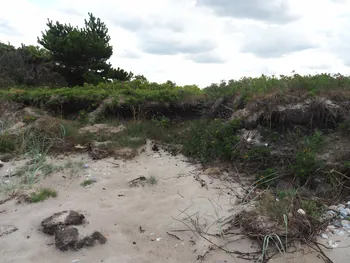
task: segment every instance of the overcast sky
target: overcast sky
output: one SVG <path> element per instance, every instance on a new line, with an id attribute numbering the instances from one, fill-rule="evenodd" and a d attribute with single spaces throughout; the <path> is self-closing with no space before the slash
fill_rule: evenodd
<path id="1" fill-rule="evenodd" d="M 178 84 L 197 84 L 203 86 L 222 80 L 235 79 L 245 76 L 258 76 L 262 74 L 290 74 L 293 70 L 302 74 L 327 72 L 348 74 L 350 66 L 350 0 L 164 0 L 14 0 L 10 0 L 0 6 L 0 40 L 18 46 L 22 43 L 29 44 L 36 44 L 36 39 L 46 27 L 47 18 L 75 25 L 81 25 L 89 12 L 102 19 L 108 26 L 114 51 L 111 61 L 113 65 L 135 73 L 145 75 L 149 80 L 162 82 L 168 80 L 174 81 Z"/>

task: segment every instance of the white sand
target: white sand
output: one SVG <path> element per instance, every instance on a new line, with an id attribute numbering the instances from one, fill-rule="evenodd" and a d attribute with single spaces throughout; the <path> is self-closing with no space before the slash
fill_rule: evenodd
<path id="1" fill-rule="evenodd" d="M 12 200 L 0 206 L 0 225 L 14 225 L 20 230 L 0 238 L 0 262 L 32 263 L 69 263 L 76 259 L 81 263 L 128 263 L 199 262 L 197 256 L 202 255 L 208 250 L 210 243 L 190 231 L 182 232 L 171 232 L 182 240 L 178 240 L 166 233 L 174 229 L 189 230 L 184 224 L 175 219 L 182 220 L 190 214 L 194 220 L 199 215 L 201 228 L 205 224 L 213 234 L 220 233 L 220 224 L 213 224 L 218 218 L 229 215 L 235 200 L 221 181 L 201 174 L 201 177 L 208 183 L 209 189 L 201 188 L 200 183 L 193 178 L 192 172 L 196 173 L 196 166 L 189 164 L 182 156 L 172 157 L 161 151 L 161 157 L 155 158 L 148 144 L 147 151 L 132 160 L 126 161 L 109 159 L 93 162 L 86 156 L 74 157 L 75 161 L 82 158 L 91 167 L 81 170 L 71 178 L 68 172 L 54 174 L 39 183 L 43 186 L 54 188 L 58 191 L 58 196 L 37 204 L 28 204 L 18 205 Z M 76 251 L 61 252 L 53 246 L 54 238 L 39 231 L 41 221 L 54 213 L 70 209 L 84 213 L 88 223 L 77 227 L 83 236 L 98 230 L 108 238 L 108 243 Z M 248 262 L 214 248 L 201 262 Z M 158 180 L 158 184 L 135 188 L 129 187 L 128 181 L 141 176 L 155 176 Z M 227 249 L 242 251 L 255 251 L 251 241 L 244 240 L 228 244 Z M 276 260 L 270 262 L 324 262 L 313 254 L 297 260 Z M 97 177 L 97 182 L 86 189 L 80 185 L 89 173 L 91 177 Z M 343 259 L 333 259 L 336 263 L 348 262 L 349 250 L 342 250 Z M 0 177 L 11 164 L 5 162 L 5 167 L 0 169 Z M 186 219 L 188 226 L 193 227 L 190 221 Z M 119 163 L 119 167 L 107 162 Z M 140 233 L 140 225 L 145 232 Z"/>

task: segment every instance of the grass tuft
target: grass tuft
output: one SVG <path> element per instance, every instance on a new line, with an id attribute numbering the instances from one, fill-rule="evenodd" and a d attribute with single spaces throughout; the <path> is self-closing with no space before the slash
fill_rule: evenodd
<path id="1" fill-rule="evenodd" d="M 57 196 L 57 192 L 55 190 L 47 188 L 43 188 L 38 191 L 38 192 L 30 194 L 30 201 L 31 203 L 35 203 L 42 202 L 50 198 L 53 198 Z"/>

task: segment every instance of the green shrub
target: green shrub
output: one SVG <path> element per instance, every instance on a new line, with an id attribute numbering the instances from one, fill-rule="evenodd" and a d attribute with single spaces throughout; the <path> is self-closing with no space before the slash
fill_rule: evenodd
<path id="1" fill-rule="evenodd" d="M 313 135 L 304 137 L 304 140 L 300 148 L 302 148 L 296 153 L 295 162 L 291 166 L 294 171 L 295 175 L 303 179 L 313 174 L 319 170 L 323 168 L 323 162 L 317 159 L 317 154 L 325 145 L 325 140 L 322 134 L 317 130 Z"/>
<path id="2" fill-rule="evenodd" d="M 301 204 L 302 208 L 306 213 L 308 215 L 316 219 L 319 219 L 322 215 L 324 211 L 324 207 L 323 207 L 316 202 L 312 200 L 302 200 Z"/>
<path id="3" fill-rule="evenodd" d="M 258 173 L 256 177 L 256 181 L 255 184 L 260 187 L 265 188 L 273 185 L 276 181 L 275 179 L 278 175 L 275 169 L 271 168 L 268 168 Z"/>
<path id="4" fill-rule="evenodd" d="M 197 158 L 203 162 L 212 161 L 216 159 L 227 160 L 231 160 L 238 155 L 238 153 L 235 148 L 236 144 L 239 142 L 239 138 L 235 135 L 240 126 L 240 120 L 233 120 L 226 123 L 216 119 L 212 120 L 195 121 L 191 122 L 186 133 L 186 135 L 183 139 L 183 153 L 188 156 Z"/>

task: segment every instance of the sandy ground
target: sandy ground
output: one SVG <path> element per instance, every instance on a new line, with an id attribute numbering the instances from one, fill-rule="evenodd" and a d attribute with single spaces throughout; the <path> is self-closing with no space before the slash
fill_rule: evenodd
<path id="1" fill-rule="evenodd" d="M 127 161 L 110 159 L 93 161 L 84 155 L 69 158 L 89 164 L 89 168 L 81 169 L 72 175 L 67 171 L 53 174 L 39 183 L 43 186 L 57 189 L 58 196 L 37 204 L 18 204 L 14 201 L 10 201 L 0 206 L 0 226 L 15 225 L 19 230 L 0 238 L 0 263 L 7 263 L 32 263 L 68 263 L 73 262 L 86 263 L 103 263 L 194 262 L 211 262 L 215 263 L 234 262 L 248 262 L 232 254 L 228 254 L 215 248 L 208 253 L 202 261 L 200 256 L 206 254 L 211 244 L 193 232 L 189 231 L 189 227 L 194 228 L 193 222 L 199 221 L 199 226 L 214 234 L 219 234 L 222 226 L 217 219 L 229 216 L 235 202 L 235 197 L 219 179 L 201 174 L 201 178 L 207 182 L 209 189 L 203 188 L 193 175 L 199 167 L 189 164 L 183 156 L 172 157 L 161 151 L 159 155 L 151 151 L 149 144 L 146 151 L 132 160 Z M 86 216 L 87 224 L 77 227 L 81 235 L 88 235 L 97 229 L 109 239 L 106 244 L 76 251 L 61 252 L 54 247 L 54 237 L 43 234 L 40 230 L 41 221 L 54 213 L 71 209 L 81 212 Z M 324 262 L 315 254 L 306 255 L 293 255 L 290 259 L 282 258 L 270 262 Z M 131 188 L 127 182 L 140 176 L 155 176 L 158 180 L 157 184 Z M 227 249 L 245 252 L 257 249 L 249 240 L 240 240 L 226 245 Z M 338 249 L 327 253 L 337 263 L 347 262 L 350 255 L 349 249 Z M 80 185 L 85 178 L 95 177 L 98 181 L 87 188 Z M 0 176 L 14 164 L 7 163 L 0 170 Z M 57 163 L 67 161 L 67 157 L 57 161 Z M 179 239 L 166 233 L 176 234 Z M 226 242 L 216 240 L 221 245 Z M 170 232 L 174 230 L 182 230 L 179 232 Z M 140 233 L 140 226 L 144 232 Z"/>

